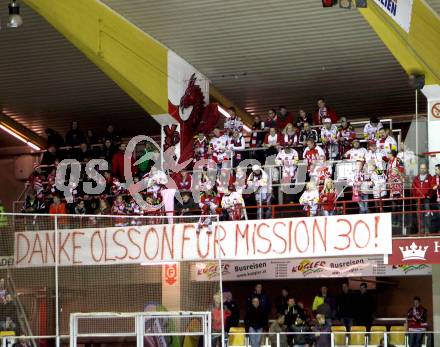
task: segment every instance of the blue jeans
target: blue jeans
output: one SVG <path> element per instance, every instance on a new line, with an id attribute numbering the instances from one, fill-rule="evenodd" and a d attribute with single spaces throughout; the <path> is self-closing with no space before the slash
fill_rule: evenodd
<path id="1" fill-rule="evenodd" d="M 261 340 L 262 336 L 263 328 L 255 329 L 253 327 L 249 327 L 249 339 L 251 347 L 260 347 Z"/>
<path id="2" fill-rule="evenodd" d="M 360 194 L 360 201 L 358 202 L 359 208 L 359 213 L 361 214 L 365 213 L 369 213 L 368 206 L 368 201 L 364 201 L 367 200 L 368 200 L 368 194 Z"/>
<path id="3" fill-rule="evenodd" d="M 424 334 L 423 332 L 409 332 L 408 337 L 408 341 L 409 347 L 421 347 L 422 345 L 423 338 Z"/>

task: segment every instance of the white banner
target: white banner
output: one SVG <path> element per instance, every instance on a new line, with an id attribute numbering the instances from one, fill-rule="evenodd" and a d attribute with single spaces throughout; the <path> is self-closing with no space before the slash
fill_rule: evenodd
<path id="1" fill-rule="evenodd" d="M 363 277 L 431 275 L 432 269 L 430 265 L 422 264 L 415 266 L 398 266 L 384 265 L 383 260 L 383 256 L 374 256 L 370 257 L 330 258 L 297 259 L 285 260 L 273 260 L 230 262 L 222 262 L 222 277 L 224 281 L 266 280 L 281 279 L 327 278 L 342 277 Z M 191 274 L 192 281 L 219 281 L 219 268 L 217 262 L 201 262 L 192 265 Z"/>
<path id="2" fill-rule="evenodd" d="M 374 0 L 385 13 L 389 16 L 404 30 L 408 33 L 410 29 L 412 13 L 413 4 L 413 0 Z"/>
<path id="3" fill-rule="evenodd" d="M 134 227 L 121 227 L 59 230 L 58 235 L 59 252 L 57 256 L 59 265 L 63 266 L 76 265 L 97 265 L 131 263 L 162 262 L 192 260 L 212 260 L 216 259 L 233 260 L 273 259 L 290 258 L 307 258 L 312 257 L 390 254 L 392 250 L 391 214 L 379 214 L 352 215 L 325 217 L 295 218 L 229 222 L 222 222 L 213 226 L 214 231 L 210 233 L 205 230 L 197 234 L 197 224 L 153 225 Z M 43 266 L 53 266 L 55 262 L 55 233 L 51 231 L 39 231 L 35 232 L 16 232 L 15 237 L 15 267 Z"/>

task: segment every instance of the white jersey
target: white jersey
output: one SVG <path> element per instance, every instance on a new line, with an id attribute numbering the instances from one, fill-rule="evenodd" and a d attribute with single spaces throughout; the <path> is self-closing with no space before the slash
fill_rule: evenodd
<path id="1" fill-rule="evenodd" d="M 411 176 L 416 176 L 417 174 L 417 159 L 414 152 L 406 150 L 398 153 L 397 158 L 398 158 L 403 162 L 405 170 L 405 174 Z"/>
<path id="2" fill-rule="evenodd" d="M 374 140 L 376 139 L 376 135 L 379 130 L 383 128 L 383 124 L 380 122 L 375 126 L 373 126 L 369 121 L 364 127 L 364 131 L 363 129 L 364 134 L 364 138 L 365 138 L 368 140 Z"/>
<path id="3" fill-rule="evenodd" d="M 371 181 L 373 186 L 373 195 L 375 199 L 383 197 L 386 195 L 386 176 L 383 172 L 381 173 L 376 172 L 378 171 L 373 171 L 370 176 Z"/>
<path id="4" fill-rule="evenodd" d="M 364 161 L 367 153 L 368 153 L 367 149 L 361 147 L 359 148 L 352 148 L 346 152 L 345 156 L 350 160 L 357 161 L 359 160 Z"/>
<path id="5" fill-rule="evenodd" d="M 161 189 L 162 187 L 168 183 L 168 179 L 166 174 L 162 171 L 160 170 L 155 171 L 157 172 L 151 173 L 149 174 L 147 180 L 147 191 L 151 193 L 158 193 Z"/>
<path id="6" fill-rule="evenodd" d="M 236 117 L 235 119 L 229 118 L 224 124 L 224 129 L 227 131 L 236 131 L 241 132 L 241 131 L 243 128 L 243 123 L 240 118 Z"/>
<path id="7" fill-rule="evenodd" d="M 228 136 L 224 135 L 217 137 L 213 137 L 210 141 L 210 147 L 212 148 L 213 154 L 213 159 L 218 163 L 220 163 L 228 159 L 228 145 L 229 141 Z"/>
<path id="8" fill-rule="evenodd" d="M 255 193 L 260 193 L 264 194 L 268 192 L 268 187 L 269 181 L 268 176 L 264 170 L 260 170 L 260 174 L 258 175 L 253 172 L 249 175 L 247 182 L 247 184 L 250 188 L 254 188 Z"/>
<path id="9" fill-rule="evenodd" d="M 381 139 L 377 140 L 376 144 L 378 149 L 383 151 L 387 154 L 391 153 L 392 150 L 397 150 L 397 143 L 395 139 L 393 137 L 389 136 L 385 139 Z"/>
<path id="10" fill-rule="evenodd" d="M 286 153 L 286 151 L 285 150 L 281 150 L 277 155 L 275 161 L 276 165 L 281 166 L 283 171 L 283 177 L 286 176 L 292 178 L 296 177 L 297 165 L 299 158 L 299 156 L 297 151 L 291 148 L 290 153 Z"/>
<path id="11" fill-rule="evenodd" d="M 338 130 L 336 126 L 334 125 L 332 125 L 330 129 L 328 129 L 325 127 L 321 128 L 321 139 L 323 142 L 324 143 L 336 144 L 337 142 L 337 136 Z"/>
<path id="12" fill-rule="evenodd" d="M 299 200 L 300 204 L 303 205 L 305 210 L 310 210 L 312 215 L 316 214 L 318 208 L 319 196 L 319 192 L 316 188 L 312 190 L 306 190 L 301 196 Z"/>
<path id="13" fill-rule="evenodd" d="M 238 192 L 232 192 L 228 195 L 225 195 L 222 197 L 221 206 L 223 209 L 227 209 L 232 208 L 237 205 L 245 206 L 244 205 L 244 201 L 241 194 Z"/>
<path id="14" fill-rule="evenodd" d="M 385 156 L 386 158 L 386 153 L 378 149 L 374 152 L 370 150 L 368 150 L 365 156 L 366 166 L 367 164 L 366 169 L 369 174 L 373 171 L 374 165 L 380 170 L 384 170 L 385 168 L 385 163 L 383 159 Z"/>

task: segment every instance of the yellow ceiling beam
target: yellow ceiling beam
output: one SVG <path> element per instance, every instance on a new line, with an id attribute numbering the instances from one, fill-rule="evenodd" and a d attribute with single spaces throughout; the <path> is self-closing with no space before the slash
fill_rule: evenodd
<path id="1" fill-rule="evenodd" d="M 412 13 L 411 25 L 408 33 L 404 30 L 373 1 L 368 1 L 368 8 L 358 9 L 366 21 L 367 21 L 404 69 L 408 74 L 421 73 L 425 75 L 425 82 L 427 85 L 434 84 L 440 84 L 440 17 L 430 7 L 425 0 L 414 0 L 413 4 Z"/>

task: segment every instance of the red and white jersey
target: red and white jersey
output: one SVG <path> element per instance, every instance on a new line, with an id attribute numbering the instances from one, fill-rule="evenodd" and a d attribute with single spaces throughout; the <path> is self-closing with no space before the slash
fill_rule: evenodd
<path id="1" fill-rule="evenodd" d="M 397 150 L 397 143 L 393 137 L 389 136 L 387 138 L 383 139 L 378 139 L 376 143 L 377 144 L 377 148 L 383 151 L 387 154 L 388 154 L 393 150 Z"/>
<path id="2" fill-rule="evenodd" d="M 326 179 L 331 177 L 332 173 L 332 166 L 327 164 L 324 162 L 321 163 L 317 162 L 313 167 L 313 171 L 309 174 L 314 177 L 319 181 L 317 182 L 323 183 Z"/>
<path id="3" fill-rule="evenodd" d="M 210 141 L 210 146 L 213 152 L 213 160 L 217 163 L 221 163 L 226 160 L 228 159 L 228 145 L 229 139 L 228 141 L 228 136 L 224 135 L 217 137 L 213 137 Z"/>
<path id="4" fill-rule="evenodd" d="M 203 159 L 207 159 L 208 149 L 208 140 L 204 136 L 203 139 L 199 139 L 198 137 L 194 139 L 193 147 L 194 155 L 194 160 L 197 161 Z"/>
<path id="5" fill-rule="evenodd" d="M 229 209 L 234 207 L 238 205 L 240 206 L 244 206 L 244 201 L 241 194 L 238 192 L 232 192 L 228 195 L 224 195 L 222 198 L 221 203 L 221 207 L 224 209 Z"/>
<path id="6" fill-rule="evenodd" d="M 128 205 L 128 212 L 131 214 L 135 215 L 139 215 L 143 214 L 142 208 L 133 200 Z"/>
<path id="7" fill-rule="evenodd" d="M 278 165 L 282 167 L 283 172 L 283 176 L 288 176 L 292 178 L 296 176 L 297 165 L 299 160 L 299 156 L 297 151 L 293 149 L 290 149 L 290 153 L 288 153 L 284 150 L 281 150 L 277 155 L 275 159 L 276 166 L 277 165 Z"/>
<path id="8" fill-rule="evenodd" d="M 233 137 L 235 136 L 229 137 L 228 146 L 228 148 L 233 151 L 234 151 L 234 158 L 237 160 L 242 160 L 242 154 L 240 151 L 244 150 L 246 146 L 245 139 L 241 134 L 237 137 Z"/>
<path id="9" fill-rule="evenodd" d="M 364 134 L 364 138 L 368 140 L 375 140 L 377 137 L 377 132 L 381 129 L 383 128 L 383 124 L 380 122 L 375 126 L 373 126 L 369 121 L 364 127 L 364 131 L 363 129 Z"/>
<path id="10" fill-rule="evenodd" d="M 219 205 L 219 199 L 216 195 L 210 194 L 206 193 L 206 192 L 202 194 L 200 201 L 199 206 L 202 210 L 203 215 L 204 214 L 215 214 L 216 209 Z"/>
<path id="11" fill-rule="evenodd" d="M 299 200 L 300 204 L 304 206 L 307 209 L 316 209 L 319 201 L 319 192 L 316 188 L 312 190 L 306 190 L 301 196 Z"/>
<path id="12" fill-rule="evenodd" d="M 255 192 L 262 193 L 267 193 L 268 191 L 268 187 L 269 181 L 268 176 L 265 171 L 261 170 L 260 171 L 259 175 L 254 172 L 252 172 L 249 176 L 247 182 L 248 187 L 253 187 Z"/>
<path id="13" fill-rule="evenodd" d="M 306 160 L 308 165 L 308 169 L 310 170 L 312 164 L 317 161 L 325 160 L 325 154 L 322 148 L 318 146 L 315 146 L 312 150 L 308 147 L 304 150 L 303 155 L 304 160 Z"/>
<path id="14" fill-rule="evenodd" d="M 375 164 L 378 169 L 383 170 L 384 170 L 385 166 L 385 163 L 384 158 L 386 158 L 386 153 L 378 149 L 374 152 L 370 150 L 368 150 L 365 156 L 365 159 L 367 167 L 366 168 L 369 173 L 374 169 L 373 164 Z"/>
<path id="15" fill-rule="evenodd" d="M 277 146 L 282 144 L 282 136 L 278 133 L 277 133 L 274 135 L 268 134 L 266 135 L 264 143 L 267 145 L 272 146 Z"/>
<path id="16" fill-rule="evenodd" d="M 352 148 L 346 152 L 345 157 L 350 160 L 356 161 L 361 160 L 361 161 L 365 161 L 366 156 L 368 152 L 367 149 L 363 148 L 364 147 L 362 147 L 356 148 Z"/>
<path id="17" fill-rule="evenodd" d="M 371 173 L 370 177 L 373 187 L 373 194 L 374 198 L 379 198 L 383 197 L 387 194 L 386 187 L 386 176 L 384 172 L 379 170 L 375 170 Z"/>
<path id="18" fill-rule="evenodd" d="M 356 133 L 352 127 L 351 125 L 350 125 L 345 128 L 341 127 L 339 127 L 337 135 L 337 138 L 341 141 L 343 141 L 350 142 L 356 138 Z"/>
<path id="19" fill-rule="evenodd" d="M 334 125 L 333 125 L 329 128 L 331 129 L 327 129 L 326 127 L 321 128 L 321 139 L 323 143 L 326 142 L 324 143 L 336 144 L 337 142 L 337 136 L 338 130 L 336 126 Z"/>
<path id="20" fill-rule="evenodd" d="M 150 172 L 147 177 L 147 191 L 148 193 L 152 193 L 155 198 L 157 198 L 162 190 L 168 182 L 168 178 L 164 172 L 160 170 L 156 170 L 155 172 Z"/>
<path id="21" fill-rule="evenodd" d="M 229 118 L 229 119 L 225 121 L 224 126 L 225 131 L 236 131 L 241 132 L 243 128 L 243 123 L 240 118 L 236 117 L 233 119 L 234 118 Z"/>
<path id="22" fill-rule="evenodd" d="M 300 134 L 299 132 L 295 132 L 293 133 L 289 133 L 291 134 L 285 133 L 283 135 L 283 144 L 293 146 L 298 146 L 300 143 Z"/>

